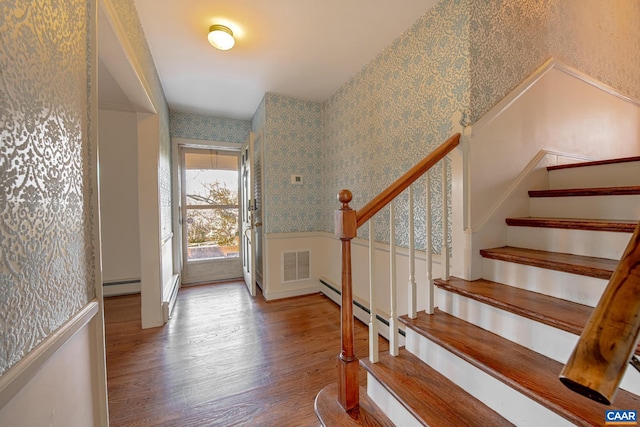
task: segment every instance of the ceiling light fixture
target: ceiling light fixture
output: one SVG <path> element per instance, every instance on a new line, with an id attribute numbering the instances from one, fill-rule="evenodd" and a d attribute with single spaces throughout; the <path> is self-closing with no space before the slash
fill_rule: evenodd
<path id="1" fill-rule="evenodd" d="M 227 27 L 223 25 L 211 25 L 209 29 L 208 39 L 211 45 L 216 48 L 220 50 L 229 50 L 234 46 L 235 42 L 232 31 Z"/>

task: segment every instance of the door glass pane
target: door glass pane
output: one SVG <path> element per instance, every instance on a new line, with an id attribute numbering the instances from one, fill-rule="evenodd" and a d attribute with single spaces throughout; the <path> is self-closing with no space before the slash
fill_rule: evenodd
<path id="1" fill-rule="evenodd" d="M 212 209 L 187 209 L 187 229 L 188 251 L 188 260 L 220 258 L 235 258 L 239 256 L 238 219 L 238 208 Z"/>
<path id="2" fill-rule="evenodd" d="M 185 184 L 187 251 L 187 260 L 234 258 L 239 256 L 238 210 L 238 156 L 212 151 L 190 152 L 185 152 Z"/>

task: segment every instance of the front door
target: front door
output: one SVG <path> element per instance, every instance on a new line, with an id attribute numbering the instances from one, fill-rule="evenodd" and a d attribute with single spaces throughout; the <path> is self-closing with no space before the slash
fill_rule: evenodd
<path id="1" fill-rule="evenodd" d="M 254 173 L 253 148 L 254 150 L 254 134 L 251 132 L 241 150 L 241 188 L 242 192 L 241 215 L 241 243 L 243 277 L 249 291 L 252 296 L 256 296 L 255 267 L 256 258 L 255 251 L 255 218 L 254 218 L 256 206 L 254 185 L 253 181 Z"/>
<path id="2" fill-rule="evenodd" d="M 182 148 L 182 204 L 183 244 L 183 284 L 191 284 L 223 280 L 240 277 L 241 273 L 239 225 L 239 152 L 216 149 Z"/>

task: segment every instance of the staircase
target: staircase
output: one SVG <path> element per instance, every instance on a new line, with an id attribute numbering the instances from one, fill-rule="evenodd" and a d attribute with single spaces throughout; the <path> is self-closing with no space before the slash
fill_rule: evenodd
<path id="1" fill-rule="evenodd" d="M 522 426 L 605 425 L 605 411 L 613 409 L 640 410 L 640 371 L 628 368 L 612 405 L 605 406 L 570 391 L 559 381 L 558 377 L 594 307 L 597 303 L 640 218 L 640 157 L 549 167 L 549 190 L 530 191 L 530 218 L 507 218 L 508 243 L 505 247 L 482 250 L 482 279 L 471 281 L 454 278 L 436 281 L 436 312 L 432 316 L 421 311 L 416 318 L 400 317 L 406 329 L 406 347 L 395 357 L 382 353 L 378 363 L 360 360 L 368 375 L 367 394 L 396 426 L 483 426 L 516 425 Z"/>

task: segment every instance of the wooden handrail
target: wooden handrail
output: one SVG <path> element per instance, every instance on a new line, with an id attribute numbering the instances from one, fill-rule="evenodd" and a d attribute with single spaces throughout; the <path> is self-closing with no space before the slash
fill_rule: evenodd
<path id="1" fill-rule="evenodd" d="M 628 245 L 599 302 L 595 308 L 560 376 L 561 381 L 572 390 L 604 404 L 611 404 L 629 362 L 634 353 L 640 338 L 640 223 L 639 223 Z"/>
<path id="2" fill-rule="evenodd" d="M 392 200 L 406 189 L 443 158 L 459 144 L 460 134 L 456 133 L 438 147 L 426 157 L 388 187 L 363 207 L 357 211 L 356 220 L 357 227 L 359 228 Z"/>
<path id="3" fill-rule="evenodd" d="M 334 212 L 335 235 L 341 240 L 342 256 L 342 293 L 341 316 L 341 351 L 338 357 L 338 400 L 341 406 L 348 412 L 352 414 L 357 412 L 359 403 L 359 363 L 354 353 L 353 330 L 354 323 L 353 314 L 352 280 L 351 263 L 351 241 L 357 234 L 357 229 L 448 154 L 459 144 L 460 133 L 452 136 L 424 159 L 386 189 L 379 195 L 357 212 L 348 205 L 352 200 L 352 193 L 348 190 L 341 190 L 337 197 L 342 206 Z"/>

